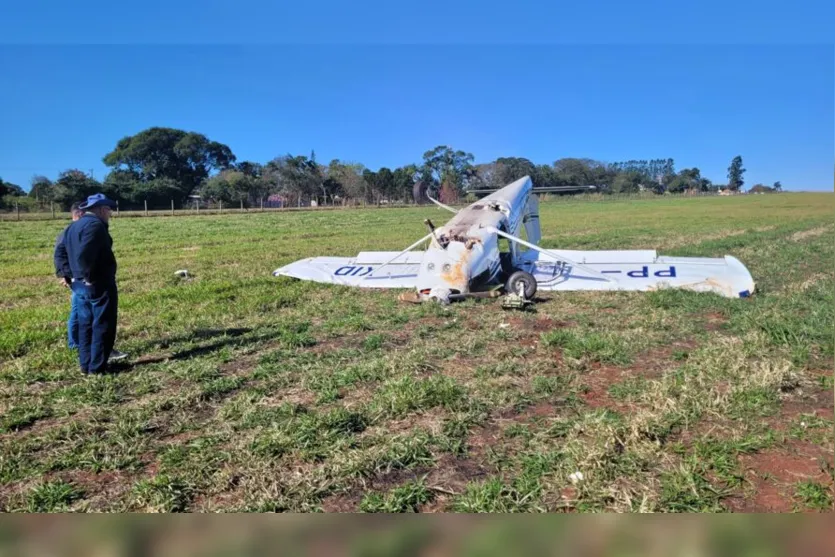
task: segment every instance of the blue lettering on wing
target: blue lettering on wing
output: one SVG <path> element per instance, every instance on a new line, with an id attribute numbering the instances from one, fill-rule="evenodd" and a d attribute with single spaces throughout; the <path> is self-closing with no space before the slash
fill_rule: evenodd
<path id="1" fill-rule="evenodd" d="M 369 275 L 372 271 L 374 267 L 368 266 L 354 266 L 350 265 L 348 266 L 343 266 L 335 270 L 333 274 L 336 276 L 364 276 Z"/>
<path id="2" fill-rule="evenodd" d="M 632 270 L 628 271 L 622 270 L 602 270 L 599 272 L 606 274 L 620 274 L 625 273 L 628 277 L 635 278 L 649 278 L 650 276 L 648 266 L 643 266 L 638 270 Z M 653 276 L 661 278 L 674 278 L 677 276 L 676 271 L 676 267 L 671 265 L 664 269 L 663 268 L 653 272 Z"/>

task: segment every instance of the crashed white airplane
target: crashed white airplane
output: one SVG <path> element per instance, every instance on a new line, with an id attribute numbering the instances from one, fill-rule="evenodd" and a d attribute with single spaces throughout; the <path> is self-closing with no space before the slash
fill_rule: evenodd
<path id="1" fill-rule="evenodd" d="M 506 292 L 530 301 L 537 291 L 579 291 L 596 290 L 648 291 L 664 288 L 675 288 L 714 293 L 728 297 L 746 297 L 753 293 L 755 286 L 751 274 L 739 260 L 729 255 L 721 258 L 675 257 L 658 256 L 655 250 L 594 251 L 546 249 L 538 246 L 541 237 L 537 201 L 530 178 L 526 176 L 459 211 L 432 200 L 436 204 L 457 214 L 448 222 L 437 229 L 427 218 L 428 234 L 401 252 L 361 252 L 355 257 L 314 257 L 301 260 L 275 270 L 272 275 L 354 287 L 415 289 L 413 301 L 436 300 L 443 302 L 474 296 L 491 296 L 497 294 L 496 285 L 504 285 Z M 426 241 L 428 245 L 424 252 L 413 251 Z"/>

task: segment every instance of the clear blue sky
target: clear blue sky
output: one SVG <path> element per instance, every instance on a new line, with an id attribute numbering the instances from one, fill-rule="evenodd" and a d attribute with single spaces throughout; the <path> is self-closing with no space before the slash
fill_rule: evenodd
<path id="1" fill-rule="evenodd" d="M 115 7 L 98 20 L 64 9 L 44 18 L 34 34 L 23 35 L 15 24 L 27 14 L 13 13 L 4 30 L 6 45 L 0 45 L 0 177 L 27 188 L 34 173 L 55 177 L 64 168 L 91 169 L 99 180 L 108 172 L 100 160 L 120 138 L 151 126 L 171 126 L 200 132 L 230 146 L 239 159 L 263 162 L 283 153 L 307 154 L 314 148 L 320 163 L 335 158 L 362 163 L 373 169 L 418 162 L 425 151 L 442 143 L 474 153 L 477 163 L 503 156 L 523 156 L 542 164 L 564 157 L 586 157 L 608 161 L 674 157 L 677 168 L 698 166 L 706 177 L 723 184 L 730 160 L 739 153 L 744 159 L 746 186 L 780 180 L 785 189 L 832 190 L 835 150 L 835 50 L 832 45 L 647 45 L 535 44 L 289 45 L 100 45 L 36 44 L 46 41 L 73 42 L 66 29 L 114 25 Z M 172 40 L 167 26 L 153 40 Z M 356 36 L 342 33 L 336 42 L 356 42 Z M 140 36 L 128 23 L 127 42 Z M 197 43 L 213 40 L 194 36 L 180 42 Z M 101 42 L 114 41 L 114 31 L 99 37 Z M 213 27 L 217 41 L 227 37 Z"/>

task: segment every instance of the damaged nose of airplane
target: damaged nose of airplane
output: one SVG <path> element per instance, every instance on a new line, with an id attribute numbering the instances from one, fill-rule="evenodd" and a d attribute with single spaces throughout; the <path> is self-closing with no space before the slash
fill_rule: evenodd
<path id="1" fill-rule="evenodd" d="M 452 294 L 461 294 L 469 292 L 469 269 L 467 263 L 467 251 L 464 244 L 460 242 L 450 242 L 445 249 L 432 246 L 425 252 L 418 278 L 418 290 L 421 294 L 428 295 L 434 289 L 440 292 L 448 290 Z"/>

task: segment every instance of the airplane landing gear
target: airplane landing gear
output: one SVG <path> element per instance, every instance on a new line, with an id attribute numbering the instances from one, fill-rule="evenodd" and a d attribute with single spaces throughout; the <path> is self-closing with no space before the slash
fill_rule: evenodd
<path id="1" fill-rule="evenodd" d="M 515 271 L 508 279 L 505 285 L 506 293 L 502 306 L 505 309 L 524 309 L 533 304 L 532 299 L 536 292 L 537 288 L 537 284 L 535 279 L 531 274 L 524 271 Z"/>
<path id="2" fill-rule="evenodd" d="M 505 286 L 508 294 L 514 294 L 527 299 L 532 299 L 537 290 L 537 283 L 535 278 L 528 272 L 519 270 L 511 274 L 507 281 Z"/>

